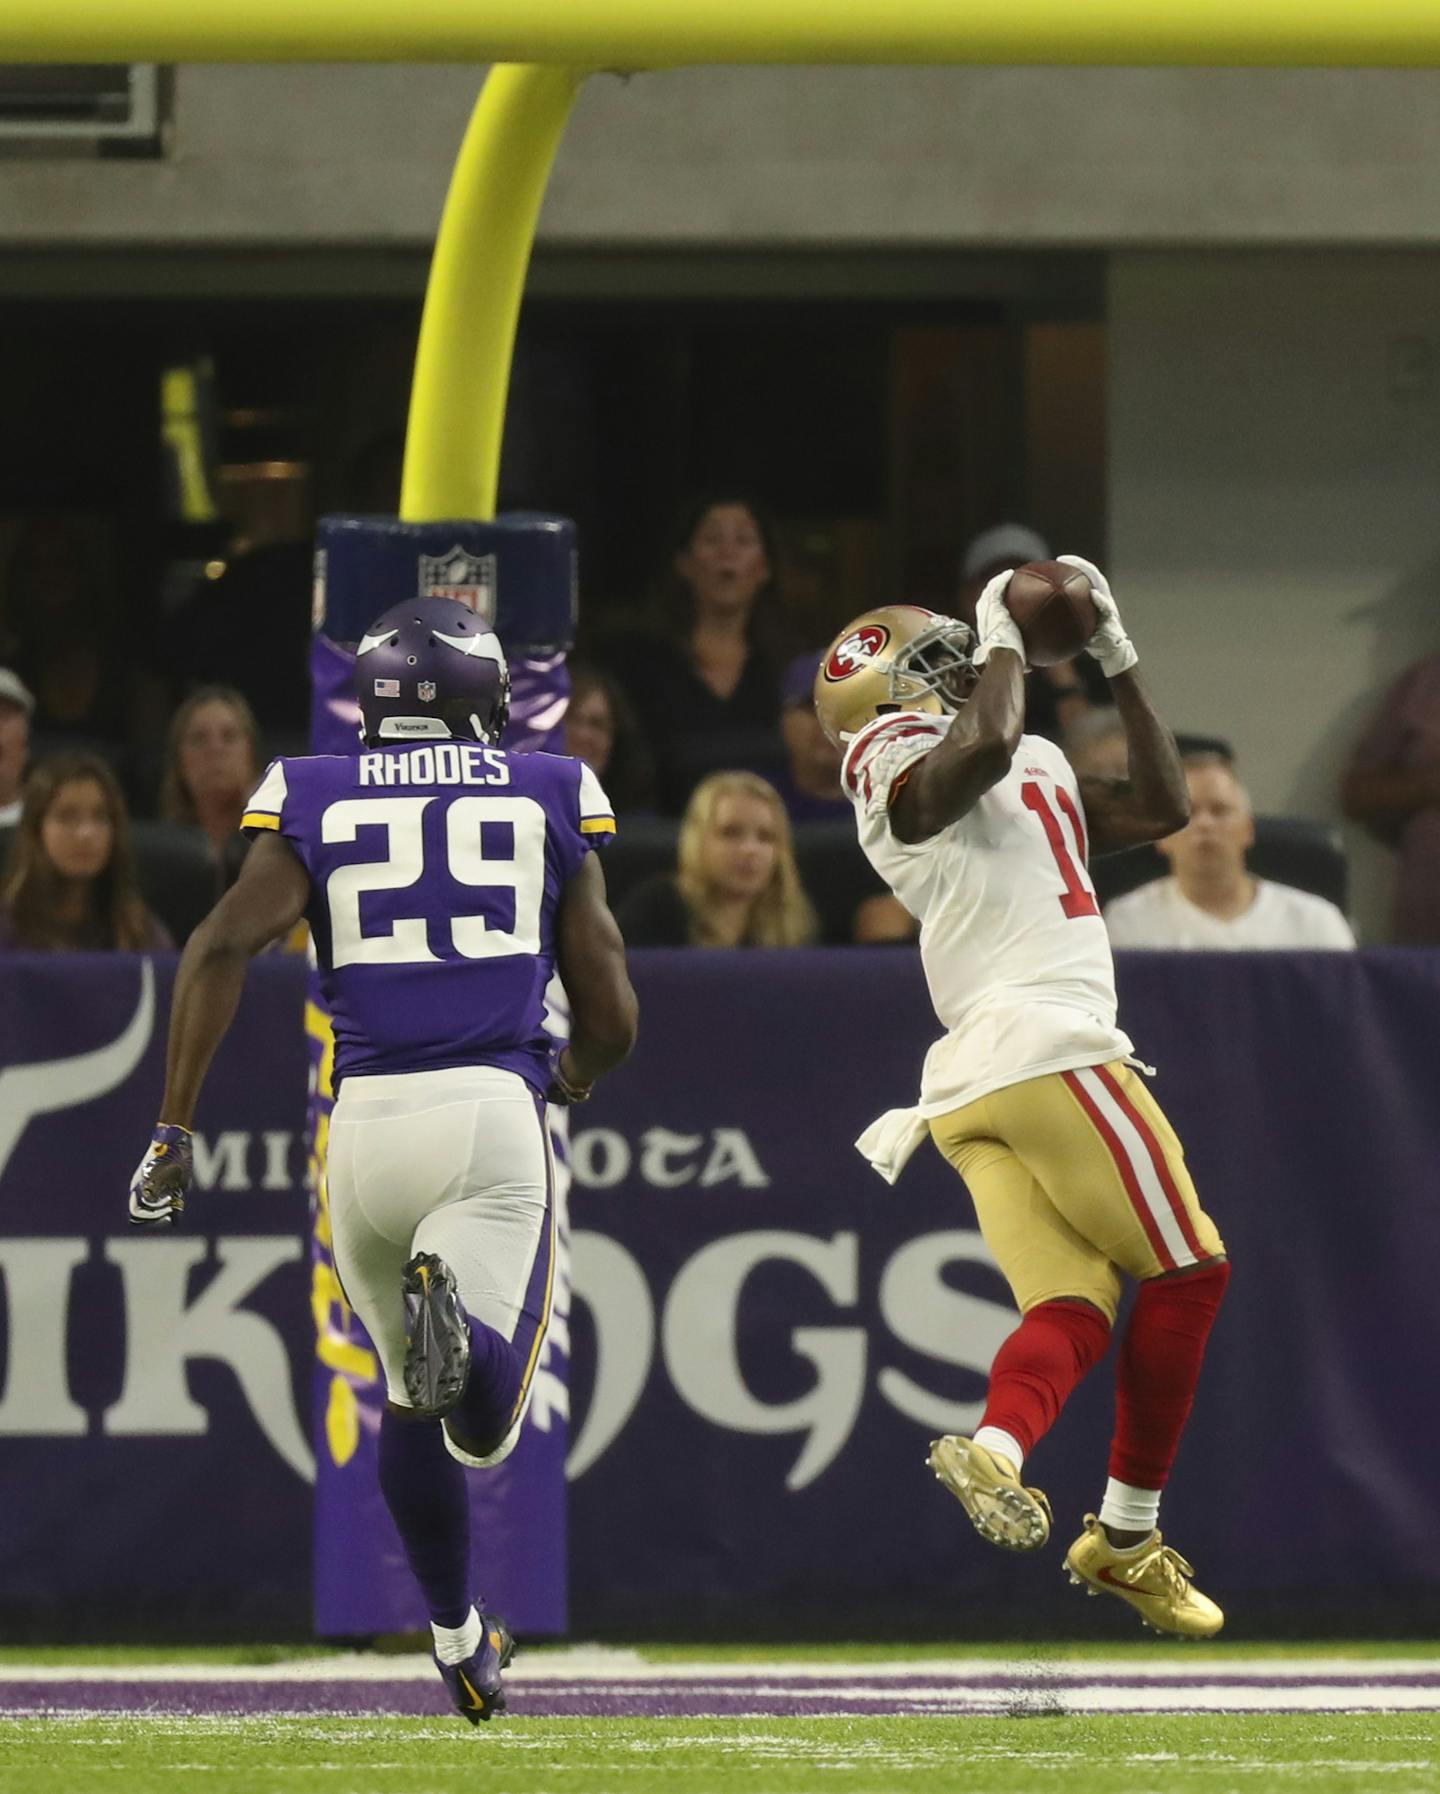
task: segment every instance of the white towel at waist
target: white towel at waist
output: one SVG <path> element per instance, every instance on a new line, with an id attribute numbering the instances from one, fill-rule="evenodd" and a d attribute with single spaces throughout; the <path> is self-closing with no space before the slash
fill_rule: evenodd
<path id="1" fill-rule="evenodd" d="M 857 1149 L 886 1181 L 893 1185 L 910 1158 L 929 1134 L 929 1122 L 918 1108 L 890 1109 L 869 1126 L 855 1143 Z"/>

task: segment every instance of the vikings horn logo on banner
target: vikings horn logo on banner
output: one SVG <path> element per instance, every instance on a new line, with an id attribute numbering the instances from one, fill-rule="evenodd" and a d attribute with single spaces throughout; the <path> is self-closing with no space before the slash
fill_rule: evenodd
<path id="1" fill-rule="evenodd" d="M 464 604 L 492 626 L 495 620 L 497 579 L 495 554 L 472 555 L 457 543 L 449 552 L 435 556 L 420 555 L 418 563 L 418 596 L 453 599 Z"/>

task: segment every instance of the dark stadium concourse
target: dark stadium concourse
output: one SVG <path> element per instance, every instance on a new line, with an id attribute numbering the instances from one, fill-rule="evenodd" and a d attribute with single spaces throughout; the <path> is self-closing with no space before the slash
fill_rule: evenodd
<path id="1" fill-rule="evenodd" d="M 677 507 L 688 493 L 722 484 L 756 495 L 782 526 L 787 617 L 804 646 L 824 639 L 849 614 L 898 590 L 919 603 L 952 603 L 962 544 L 997 518 L 1020 515 L 1097 551 L 1103 546 L 1104 338 L 1098 266 L 1090 257 L 896 257 L 881 265 L 851 257 L 541 255 L 534 266 L 516 352 L 503 467 L 501 508 L 539 508 L 575 517 L 581 534 L 583 623 L 588 632 L 641 614 Z M 308 615 L 301 545 L 321 512 L 395 509 L 424 263 L 413 256 L 127 257 L 111 252 L 100 271 L 62 256 L 17 259 L 0 286 L 0 368 L 8 409 L 0 441 L 0 582 L 16 583 L 28 520 L 60 518 L 85 558 L 99 618 L 119 636 L 103 720 L 144 754 L 163 703 L 155 683 L 193 675 L 247 687 L 244 635 L 213 614 L 256 603 L 294 654 L 266 655 L 275 692 L 255 692 L 263 723 L 289 723 L 300 699 L 284 671 L 301 654 Z M 18 599 L 0 583 L 0 633 Z M 166 374 L 184 376 L 178 419 Z"/>

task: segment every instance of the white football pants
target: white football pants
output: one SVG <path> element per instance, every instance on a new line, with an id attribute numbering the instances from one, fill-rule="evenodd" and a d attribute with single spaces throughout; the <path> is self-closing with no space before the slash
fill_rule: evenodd
<path id="1" fill-rule="evenodd" d="M 487 1066 L 405 1074 L 353 1076 L 343 1082 L 331 1119 L 327 1165 L 334 1262 L 347 1300 L 362 1321 L 380 1357 L 391 1403 L 409 1406 L 402 1377 L 407 1342 L 401 1285 L 404 1264 L 416 1252 L 436 1253 L 453 1271 L 466 1311 L 511 1341 L 524 1373 L 513 1426 L 499 1449 L 481 1461 L 450 1448 L 465 1463 L 497 1463 L 514 1447 L 528 1405 L 549 1319 L 555 1267 L 554 1179 L 542 1106 L 519 1074 Z"/>

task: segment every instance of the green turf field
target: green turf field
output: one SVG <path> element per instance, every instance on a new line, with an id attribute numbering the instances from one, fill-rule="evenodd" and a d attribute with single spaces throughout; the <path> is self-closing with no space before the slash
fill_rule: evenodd
<path id="1" fill-rule="evenodd" d="M 424 1708 L 436 1695 L 427 1659 L 281 1648 L 0 1650 L 0 1794 L 584 1794 L 1003 1794 L 1440 1794 L 1440 1645 L 1407 1643 L 1297 1646 L 1006 1646 L 786 1647 L 769 1650 L 546 1648 L 524 1651 L 511 1681 L 512 1714 L 480 1730 Z M 563 1716 L 565 1699 L 633 1699 L 648 1687 L 657 1700 L 768 1699 L 880 1697 L 876 1711 L 666 1716 Z M 1143 1676 L 1182 1681 L 1181 1703 L 1291 1699 L 1296 1686 L 1329 1703 L 1341 1678 L 1351 1677 L 1355 1701 L 1420 1703 L 1405 1711 L 1110 1711 Z M 937 1684 L 985 1688 L 1002 1679 L 1006 1714 L 892 1710 L 897 1702 L 934 1699 Z M 225 1703 L 244 1691 L 290 1710 L 226 1710 Z M 1097 1711 L 1065 1711 L 1080 1698 L 1101 1703 Z M 306 1713 L 327 1698 L 344 1710 Z"/>
<path id="2" fill-rule="evenodd" d="M 0 1722 L 0 1787 L 10 1794 L 176 1794 L 192 1789 L 214 1794 L 554 1794 L 806 1794 L 821 1789 L 863 1794 L 971 1789 L 991 1794 L 1260 1794 L 1289 1788 L 1303 1794 L 1431 1794 L 1440 1786 L 1440 1723 L 1434 1715 L 1395 1717 L 1320 1714 L 1010 1720 L 933 1718 L 714 1720 L 507 1720 L 478 1733 L 450 1720 L 148 1719 Z"/>

